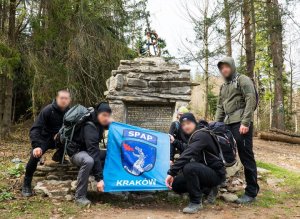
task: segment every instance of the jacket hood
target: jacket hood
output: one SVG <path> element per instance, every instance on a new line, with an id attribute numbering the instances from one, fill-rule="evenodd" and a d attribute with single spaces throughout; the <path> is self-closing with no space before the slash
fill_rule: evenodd
<path id="1" fill-rule="evenodd" d="M 232 74 L 233 76 L 236 72 L 236 68 L 234 59 L 231 57 L 225 57 L 220 61 L 219 61 L 217 65 L 220 71 L 220 68 L 223 63 L 224 64 L 228 64 L 232 70 Z"/>

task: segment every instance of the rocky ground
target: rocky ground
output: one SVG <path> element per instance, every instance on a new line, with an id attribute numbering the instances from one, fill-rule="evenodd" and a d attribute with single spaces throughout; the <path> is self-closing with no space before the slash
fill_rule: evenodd
<path id="1" fill-rule="evenodd" d="M 255 139 L 255 149 L 256 157 L 258 161 L 261 190 L 257 202 L 247 206 L 241 206 L 231 203 L 242 191 L 244 184 L 242 174 L 231 178 L 228 183 L 229 187 L 221 189 L 220 196 L 216 205 L 210 206 L 206 204 L 203 211 L 196 215 L 188 216 L 181 213 L 181 209 L 187 204 L 187 198 L 175 196 L 167 192 L 163 192 L 142 196 L 139 194 L 132 194 L 124 196 L 108 195 L 110 194 L 99 195 L 93 191 L 94 189 L 91 182 L 90 189 L 90 196 L 94 204 L 88 209 L 82 209 L 76 206 L 71 200 L 74 187 L 74 169 L 67 168 L 68 173 L 65 180 L 66 185 L 57 185 L 57 180 L 62 180 L 64 176 L 60 176 L 57 170 L 64 167 L 39 167 L 40 178 L 35 178 L 39 183 L 36 192 L 39 194 L 29 199 L 21 198 L 19 189 L 21 185 L 23 169 L 23 165 L 13 163 L 11 159 L 18 158 L 23 161 L 26 161 L 30 147 L 28 141 L 23 139 L 27 134 L 27 130 L 20 129 L 9 141 L 0 141 L 0 218 L 105 218 L 208 218 L 300 218 L 300 177 L 299 173 L 300 161 L 300 145 L 292 145 L 275 142 L 268 142 Z M 53 193 L 45 194 L 45 186 L 41 182 L 46 179 L 51 185 L 50 189 Z M 48 197 L 56 194 L 58 198 Z M 62 193 L 61 187 L 67 189 Z M 49 163 L 49 158 L 45 161 Z M 47 172 L 46 176 L 43 172 Z M 19 160 L 12 160 L 16 162 Z"/>

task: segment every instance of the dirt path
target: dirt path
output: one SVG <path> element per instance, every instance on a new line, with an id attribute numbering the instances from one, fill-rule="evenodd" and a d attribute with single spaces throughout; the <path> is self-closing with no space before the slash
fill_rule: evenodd
<path id="1" fill-rule="evenodd" d="M 121 208 L 113 205 L 98 208 L 93 207 L 77 217 L 78 219 L 91 218 L 99 219 L 106 218 L 139 219 L 143 218 L 148 219 L 163 219 L 167 218 L 182 219 L 186 218 L 221 219 L 246 218 L 248 219 L 283 218 L 300 218 L 300 202 L 299 200 L 295 202 L 287 204 L 287 203 L 270 208 L 266 208 L 259 206 L 252 205 L 248 206 L 238 206 L 234 204 L 227 204 L 221 201 L 214 206 L 205 206 L 204 210 L 195 215 L 184 215 L 181 211 L 183 204 L 173 205 L 175 204 L 170 205 L 166 199 L 164 206 L 160 205 L 151 204 L 147 206 L 142 205 L 136 205 L 132 206 L 128 203 L 129 206 Z M 254 142 L 254 147 L 256 159 L 260 161 L 277 165 L 295 172 L 300 172 L 300 145 L 294 145 L 277 142 L 271 142 L 255 139 Z M 262 189 L 269 189 L 264 185 Z"/>
<path id="2" fill-rule="evenodd" d="M 257 160 L 268 163 L 274 164 L 290 170 L 296 172 L 300 173 L 300 145 L 296 145 L 279 142 L 271 141 L 267 141 L 261 140 L 256 138 L 254 141 L 254 149 L 255 155 Z"/>
<path id="3" fill-rule="evenodd" d="M 283 218 L 281 219 L 294 218 L 300 218 L 300 210 L 299 206 L 300 202 L 291 204 L 290 206 L 277 206 L 270 208 L 262 208 L 255 206 L 238 206 L 234 204 L 228 204 L 220 203 L 214 206 L 206 206 L 202 211 L 197 214 L 193 215 L 187 215 L 182 213 L 181 210 L 182 206 L 175 207 L 171 207 L 167 205 L 164 207 L 159 206 L 137 207 L 136 205 L 134 209 L 121 209 L 111 206 L 104 209 L 102 208 L 98 210 L 88 210 L 81 215 L 74 218 L 81 219 L 89 218 L 100 219 L 106 218 L 121 219 L 164 219 L 168 218 L 177 219 L 186 219 L 184 218 L 194 219 L 198 218 L 205 219 L 233 219 L 237 218 L 256 219 Z"/>

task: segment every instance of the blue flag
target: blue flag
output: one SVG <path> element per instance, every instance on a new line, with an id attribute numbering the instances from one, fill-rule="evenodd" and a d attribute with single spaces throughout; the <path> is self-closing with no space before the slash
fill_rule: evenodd
<path id="1" fill-rule="evenodd" d="M 108 146 L 104 170 L 105 192 L 128 191 L 166 190 L 165 181 L 169 167 L 170 157 L 170 146 L 169 135 L 155 131 L 115 122 L 110 125 L 108 139 Z"/>

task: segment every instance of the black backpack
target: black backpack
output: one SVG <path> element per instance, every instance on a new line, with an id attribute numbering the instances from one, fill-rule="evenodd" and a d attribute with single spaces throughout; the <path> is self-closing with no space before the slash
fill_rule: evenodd
<path id="1" fill-rule="evenodd" d="M 218 158 L 220 158 L 223 162 L 225 166 L 226 167 L 230 167 L 234 165 L 237 161 L 237 147 L 236 142 L 231 132 L 223 122 L 214 122 L 209 124 L 207 128 L 203 128 L 199 130 L 202 131 L 209 133 L 213 138 L 217 146 L 219 154 L 218 153 Z M 203 153 L 208 153 L 213 156 L 217 156 L 206 151 Z"/>
<path id="2" fill-rule="evenodd" d="M 64 155 L 66 154 L 67 148 L 72 142 L 73 137 L 75 130 L 81 127 L 86 121 L 90 123 L 94 126 L 95 126 L 95 124 L 89 121 L 87 121 L 91 114 L 94 110 L 91 106 L 91 108 L 87 108 L 79 104 L 78 104 L 74 106 L 64 115 L 63 121 L 63 125 L 61 129 L 59 130 L 60 142 L 64 144 Z M 62 163 L 63 163 L 64 157 L 63 155 Z"/>

